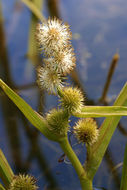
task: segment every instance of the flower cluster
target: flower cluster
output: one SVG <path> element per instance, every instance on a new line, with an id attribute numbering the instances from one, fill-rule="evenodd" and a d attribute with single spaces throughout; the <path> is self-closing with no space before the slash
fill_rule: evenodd
<path id="1" fill-rule="evenodd" d="M 55 134 L 61 136 L 61 137 L 66 136 L 67 132 L 69 129 L 69 117 L 76 112 L 81 112 L 82 108 L 84 104 L 84 97 L 82 93 L 79 89 L 70 87 L 64 87 L 64 83 L 63 80 L 68 73 L 73 70 L 76 61 L 72 46 L 70 41 L 71 39 L 71 33 L 68 25 L 64 23 L 57 18 L 51 19 L 50 18 L 42 24 L 38 24 L 37 27 L 36 37 L 39 45 L 39 47 L 44 56 L 44 65 L 39 67 L 37 70 L 37 75 L 38 79 L 37 82 L 41 89 L 46 89 L 50 93 L 58 94 L 60 99 L 60 103 L 61 109 L 54 109 L 50 110 L 46 116 L 46 120 L 48 124 L 49 129 Z M 85 118 L 87 119 L 82 119 L 78 121 L 78 122 L 74 128 L 74 133 L 77 138 L 79 142 L 85 143 L 88 145 L 92 145 L 97 139 L 98 135 L 98 131 L 96 123 L 93 119 L 89 118 Z"/>
<path id="2" fill-rule="evenodd" d="M 37 71 L 38 80 L 37 80 L 39 87 L 45 89 L 50 93 L 57 93 L 57 89 L 62 87 L 62 81 L 63 77 L 72 71 L 75 66 L 76 58 L 75 60 L 75 55 L 70 41 L 71 39 L 71 33 L 68 24 L 64 24 L 63 22 L 56 18 L 51 19 L 49 18 L 48 20 L 41 24 L 37 25 L 36 37 L 39 47 L 41 51 L 44 55 L 45 57 L 44 62 L 44 66 L 38 68 Z"/>

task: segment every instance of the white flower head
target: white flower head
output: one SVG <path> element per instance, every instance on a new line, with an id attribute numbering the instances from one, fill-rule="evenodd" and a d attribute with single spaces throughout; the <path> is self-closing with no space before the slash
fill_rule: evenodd
<path id="1" fill-rule="evenodd" d="M 63 82 L 61 81 L 61 77 L 59 73 L 52 69 L 53 68 L 49 66 L 51 65 L 47 65 L 44 67 L 39 67 L 37 70 L 37 82 L 40 88 L 41 89 L 45 89 L 50 93 L 56 94 L 57 93 L 57 89 L 60 88 L 64 87 L 63 86 Z"/>
<path id="2" fill-rule="evenodd" d="M 59 49 L 62 49 L 68 46 L 70 42 L 69 41 L 71 38 L 71 33 L 68 24 L 65 24 L 60 20 L 56 18 L 51 19 L 49 18 L 48 20 L 41 24 L 38 24 L 37 27 L 36 37 L 37 39 L 41 50 L 43 50 L 46 55 L 51 57 L 54 53 L 59 51 Z"/>
<path id="3" fill-rule="evenodd" d="M 76 58 L 75 59 L 75 54 L 73 53 L 73 49 L 71 48 L 67 49 L 66 48 L 63 52 L 62 50 L 55 54 L 54 57 L 49 58 L 44 60 L 45 62 L 45 64 L 49 64 L 52 65 L 52 66 L 54 69 L 55 70 L 63 75 L 65 75 L 69 73 L 71 72 L 69 71 L 72 71 L 75 66 Z"/>

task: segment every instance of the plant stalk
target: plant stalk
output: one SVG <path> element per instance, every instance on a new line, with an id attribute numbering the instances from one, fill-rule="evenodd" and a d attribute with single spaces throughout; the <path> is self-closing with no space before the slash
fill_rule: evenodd
<path id="1" fill-rule="evenodd" d="M 120 190 L 127 190 L 127 144 L 126 144 L 124 156 L 124 159 L 122 173 L 122 177 L 121 181 Z"/>
<path id="2" fill-rule="evenodd" d="M 92 183 L 93 182 L 89 179 L 88 178 L 86 173 L 78 158 L 72 149 L 68 141 L 67 137 L 64 138 L 59 142 L 62 149 L 72 164 L 75 169 L 77 174 L 79 178 L 82 189 L 83 190 L 93 190 Z"/>

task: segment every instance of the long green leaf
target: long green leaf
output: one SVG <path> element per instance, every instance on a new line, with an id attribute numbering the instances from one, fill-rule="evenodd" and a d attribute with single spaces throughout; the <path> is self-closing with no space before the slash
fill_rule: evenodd
<path id="1" fill-rule="evenodd" d="M 1 80 L 0 81 L 0 86 L 6 94 L 16 105 L 21 111 L 30 122 L 44 135 L 49 139 L 51 140 L 58 141 L 59 141 L 60 137 L 57 137 L 59 136 L 53 134 L 52 131 L 49 130 L 49 127 L 47 123 L 44 118 L 32 109 L 25 101 L 10 88 Z"/>
<path id="2" fill-rule="evenodd" d="M 36 7 L 34 3 L 29 0 L 21 0 L 32 12 L 42 23 L 45 19 L 44 16 L 43 16 L 38 8 L 39 7 Z M 37 1 L 38 1 L 39 0 L 37 0 Z"/>
<path id="3" fill-rule="evenodd" d="M 127 116 L 127 107 L 123 106 L 84 106 L 86 107 L 82 108 L 81 112 L 78 112 L 73 114 L 74 116 L 82 118 L 87 117 L 102 117 L 117 116 Z"/>
<path id="4" fill-rule="evenodd" d="M 89 149 L 89 157 L 85 165 L 85 168 L 86 166 L 88 172 L 88 176 L 92 179 L 94 176 L 103 158 L 105 152 L 108 146 L 112 136 L 117 126 L 119 121 L 120 121 L 121 116 L 112 116 L 107 118 L 106 118 L 103 123 L 100 129 L 100 134 L 98 140 L 93 146 L 93 147 Z M 127 106 L 127 84 L 125 84 L 114 104 L 114 106 Z"/>
<path id="5" fill-rule="evenodd" d="M 38 51 L 38 47 L 37 42 L 35 36 L 36 30 L 36 26 L 38 22 L 39 17 L 40 19 L 39 15 L 35 14 L 35 11 L 33 11 L 33 9 L 31 10 L 33 14 L 31 16 L 31 21 L 29 31 L 29 36 L 28 51 L 27 55 L 30 60 L 31 60 L 34 65 L 38 65 L 39 60 Z M 43 0 L 33 0 L 33 2 L 30 1 L 30 2 L 27 0 L 23 0 L 23 2 L 25 1 L 27 3 L 31 5 L 32 2 L 34 4 L 32 4 L 35 10 L 37 9 L 38 9 L 37 13 L 40 14 L 41 14 L 42 18 L 43 17 L 41 13 L 43 2 Z M 44 17 L 43 20 L 44 22 Z"/>
<path id="6" fill-rule="evenodd" d="M 124 156 L 124 159 L 122 173 L 122 177 L 121 181 L 120 190 L 127 190 L 127 144 L 126 144 Z"/>
<path id="7" fill-rule="evenodd" d="M 0 186 L 0 190 L 5 190 L 5 189 L 1 183 Z"/>
<path id="8" fill-rule="evenodd" d="M 7 187 L 8 187 L 14 175 L 5 157 L 1 149 L 0 150 L 0 177 L 2 180 L 6 188 Z M 1 187 L 2 189 L 2 186 Z"/>

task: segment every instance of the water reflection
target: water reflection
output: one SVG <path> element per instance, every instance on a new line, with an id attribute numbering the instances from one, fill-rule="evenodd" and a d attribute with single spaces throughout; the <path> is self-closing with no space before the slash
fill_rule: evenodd
<path id="1" fill-rule="evenodd" d="M 77 69 L 72 73 L 71 77 L 72 83 L 81 88 L 86 97 L 86 104 L 91 105 L 99 104 L 98 99 L 101 95 L 106 76 L 109 66 L 110 59 L 118 47 L 121 57 L 122 63 L 118 64 L 114 82 L 111 84 L 113 88 L 108 91 L 110 95 L 118 93 L 126 79 L 126 71 L 125 60 L 126 56 L 123 50 L 127 46 L 124 29 L 126 21 L 126 8 L 127 3 L 123 0 L 123 5 L 117 0 L 105 1 L 95 0 L 94 2 L 86 0 L 78 0 L 78 5 L 76 0 L 72 1 L 49 0 L 45 2 L 45 11 L 47 15 L 62 17 L 66 20 L 68 20 L 74 33 L 78 33 L 81 37 L 73 41 L 74 46 L 78 56 Z M 44 189 L 54 190 L 57 189 L 79 189 L 80 185 L 73 169 L 71 166 L 63 162 L 59 162 L 60 158 L 64 157 L 59 147 L 54 143 L 48 141 L 37 132 L 18 110 L 8 98 L 1 92 L 1 106 L 4 120 L 4 124 L 1 128 L 5 127 L 9 146 L 2 147 L 6 153 L 9 151 L 11 156 L 9 159 L 16 173 L 29 172 L 36 176 L 37 176 L 39 185 Z M 0 74 L 2 78 L 7 84 L 18 92 L 27 99 L 24 95 L 24 91 L 28 93 L 28 97 L 30 97 L 34 107 L 42 114 L 44 109 L 47 109 L 47 99 L 55 106 L 53 103 L 54 99 L 50 96 L 47 97 L 43 92 L 39 92 L 35 82 L 35 73 L 32 77 L 29 71 L 34 70 L 33 66 L 26 67 L 25 64 L 30 65 L 26 60 L 21 58 L 20 63 L 16 63 L 11 64 L 15 57 L 19 52 L 10 51 L 12 55 L 8 54 L 8 49 L 13 49 L 12 44 L 16 32 L 14 30 L 18 28 L 21 24 L 16 16 L 14 24 L 10 31 L 14 35 L 10 35 L 7 30 L 8 36 L 6 37 L 3 27 L 3 19 L 0 19 L 0 59 L 1 65 Z M 126 141 L 127 131 L 124 126 L 126 122 L 122 122 L 118 124 L 118 129 L 115 134 L 116 136 L 112 141 L 107 151 L 103 162 L 94 180 L 94 186 L 99 187 L 103 187 L 116 190 L 119 189 L 120 179 L 120 174 L 118 170 L 113 171 L 113 169 L 118 162 L 122 161 L 124 148 L 121 148 L 120 156 L 118 160 L 117 150 L 116 152 L 117 140 L 121 146 Z M 25 7 L 25 16 L 23 16 L 24 12 L 24 7 L 18 5 L 17 14 L 24 18 L 30 17 Z M 24 57 L 26 53 L 26 48 L 24 43 L 26 36 L 23 41 L 19 39 L 20 42 L 20 56 Z M 80 152 L 79 156 L 81 160 L 83 159 L 85 152 L 82 152 L 81 146 L 75 148 L 76 152 Z M 27 78 L 20 80 L 24 82 L 22 85 L 17 85 L 20 78 L 19 76 L 24 76 L 23 72 L 26 72 Z M 18 39 L 22 33 L 27 36 L 28 31 L 18 31 Z M 13 68 L 16 70 L 18 64 L 20 68 L 17 73 L 12 76 Z M 27 19 L 27 24 L 22 22 L 22 27 L 25 29 L 29 22 Z M 6 38 L 10 41 L 11 47 L 6 45 Z M 34 91 L 37 97 L 31 97 L 31 91 Z M 2 4 L 9 6 L 8 1 Z M 105 67 L 102 66 L 106 59 Z M 100 125 L 100 121 L 97 119 L 98 125 Z M 113 176 L 110 182 L 109 176 Z M 85 74 L 83 77 L 83 72 L 85 68 Z M 0 132 L 2 138 L 2 128 Z M 71 141 L 75 144 L 75 139 Z M 40 59 L 36 61 L 39 64 Z M 21 63 L 22 59 L 25 63 Z M 7 24 L 6 19 L 4 24 Z M 77 44 L 79 45 L 77 49 Z"/>

